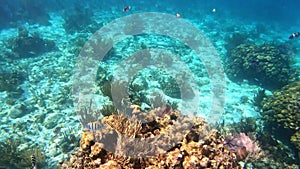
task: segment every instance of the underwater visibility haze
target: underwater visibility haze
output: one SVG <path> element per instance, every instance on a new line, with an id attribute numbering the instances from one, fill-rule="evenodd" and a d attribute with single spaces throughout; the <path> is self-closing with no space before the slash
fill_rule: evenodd
<path id="1" fill-rule="evenodd" d="M 296 0 L 261 1 L 257 0 L 244 1 L 232 0 L 192 0 L 188 1 L 168 0 L 161 1 L 151 0 L 136 1 L 132 0 L 2 0 L 0 4 L 0 145 L 0 169 L 66 169 L 157 168 L 175 168 L 192 169 L 196 168 L 227 169 L 251 168 L 256 169 L 298 169 L 300 164 L 300 25 L 299 10 L 300 2 Z"/>

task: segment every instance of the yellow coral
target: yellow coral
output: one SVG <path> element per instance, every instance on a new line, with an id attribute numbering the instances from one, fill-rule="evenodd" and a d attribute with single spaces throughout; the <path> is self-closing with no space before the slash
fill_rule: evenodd
<path id="1" fill-rule="evenodd" d="M 89 132 L 85 132 L 82 134 L 82 138 L 80 142 L 81 142 L 81 146 L 84 150 L 85 149 L 90 146 L 92 141 L 94 140 L 94 136 Z"/>
<path id="2" fill-rule="evenodd" d="M 90 156 L 92 157 L 99 156 L 104 147 L 104 145 L 105 144 L 101 143 L 96 142 L 92 147 L 91 145 L 91 151 Z"/>

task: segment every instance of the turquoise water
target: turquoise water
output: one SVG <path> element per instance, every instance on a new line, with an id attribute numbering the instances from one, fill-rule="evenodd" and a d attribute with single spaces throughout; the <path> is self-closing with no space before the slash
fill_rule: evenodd
<path id="1" fill-rule="evenodd" d="M 128 116 L 133 116 L 129 105 L 140 105 L 143 112 L 168 104 L 172 105 L 183 113 L 192 116 L 203 116 L 212 127 L 218 126 L 226 130 L 233 126 L 250 125 L 246 119 L 253 119 L 257 127 L 250 132 L 258 137 L 261 133 L 269 133 L 276 143 L 280 141 L 283 154 L 277 155 L 289 157 L 280 161 L 274 160 L 278 163 L 286 163 L 297 167 L 299 163 L 298 149 L 290 140 L 289 136 L 274 133 L 264 115 L 264 110 L 255 104 L 257 92 L 264 89 L 267 96 L 271 97 L 274 92 L 283 86 L 299 80 L 299 74 L 293 75 L 299 70 L 300 62 L 299 46 L 300 40 L 296 35 L 300 28 L 300 20 L 297 13 L 299 4 L 296 0 L 275 2 L 254 0 L 242 3 L 236 0 L 224 1 L 166 1 L 160 2 L 152 0 L 142 1 L 73 0 L 65 1 L 50 0 L 46 2 L 38 0 L 2 0 L 0 4 L 0 46 L 0 99 L 1 156 L 10 158 L 0 161 L 0 168 L 31 168 L 30 155 L 42 153 L 45 158 L 40 168 L 55 168 L 57 163 L 68 158 L 68 154 L 76 150 L 83 128 L 87 123 L 99 120 L 105 115 L 103 107 L 114 105 L 116 109 Z M 83 108 L 89 107 L 92 112 L 101 111 L 100 115 L 87 118 L 82 117 Z M 242 44 L 258 46 L 258 50 L 249 50 L 256 47 L 236 48 Z M 263 44 L 274 45 L 274 50 L 264 51 Z M 292 119 L 299 123 L 299 107 Z M 257 139 L 261 145 L 266 141 Z M 299 132 L 298 128 L 288 132 Z M 293 40 L 288 38 L 295 33 Z M 107 89 L 107 85 L 111 85 L 111 90 Z M 248 132 L 242 128 L 239 132 Z"/>

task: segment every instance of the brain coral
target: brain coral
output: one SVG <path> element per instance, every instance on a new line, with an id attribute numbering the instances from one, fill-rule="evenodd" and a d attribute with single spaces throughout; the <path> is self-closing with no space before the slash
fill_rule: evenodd
<path id="1" fill-rule="evenodd" d="M 292 68 L 292 64 L 294 63 L 293 52 L 291 48 L 288 45 L 284 44 L 279 45 L 271 44 L 255 45 L 257 44 L 241 44 L 232 50 L 229 57 L 227 61 L 226 72 L 230 79 L 238 81 L 245 79 L 249 80 L 249 81 L 263 86 L 269 89 L 277 89 L 291 82 L 295 81 L 297 76 L 296 69 Z"/>

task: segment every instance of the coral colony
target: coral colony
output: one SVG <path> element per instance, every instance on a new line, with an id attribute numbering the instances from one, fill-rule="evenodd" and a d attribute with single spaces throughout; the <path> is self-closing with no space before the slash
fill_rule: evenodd
<path id="1" fill-rule="evenodd" d="M 300 61 L 299 52 L 300 40 L 299 1 L 243 1 L 243 5 L 234 0 L 220 1 L 176 1 L 172 0 L 156 1 L 122 1 L 122 5 L 114 1 L 94 0 L 77 1 L 37 0 L 0 0 L 0 7 L 0 169 L 164 169 L 300 169 Z M 188 31 L 177 22 L 192 25 L 199 32 L 200 36 Z M 218 107 L 221 111 L 219 121 L 212 119 L 211 108 Z M 221 106 L 214 104 L 214 97 L 223 98 Z M 220 70 L 224 80 L 214 79 Z M 225 84 L 223 88 L 213 84 L 220 81 Z M 170 16 L 162 25 L 162 16 Z M 92 97 L 85 97 L 87 91 L 92 91 Z M 76 72 L 76 67 L 84 67 L 80 73 Z M 99 57 L 102 52 L 106 54 L 101 59 L 92 60 Z M 217 64 L 213 64 L 213 59 L 221 59 Z M 79 60 L 89 58 L 81 65 Z M 116 42 L 115 39 L 124 36 L 125 38 Z M 114 33 L 114 38 L 104 39 Z M 84 93 L 77 97 L 76 91 Z M 91 65 L 96 65 L 96 70 L 91 69 Z M 88 82 L 93 88 L 85 87 Z M 220 97 L 223 90 L 227 95 Z M 105 34 L 100 37 L 99 30 Z M 172 32 L 174 37 L 167 35 Z M 80 87 L 76 88 L 76 81 Z"/>
<path id="2" fill-rule="evenodd" d="M 82 136 L 80 149 L 74 154 L 68 162 L 61 163 L 60 168 L 242 168 L 238 162 L 246 158 L 249 153 L 255 153 L 258 149 L 251 139 L 243 133 L 238 137 L 233 138 L 233 141 L 229 144 L 223 136 L 216 130 L 210 130 L 204 119 L 191 117 L 180 115 L 180 111 L 169 111 L 162 114 L 160 108 L 149 111 L 151 112 L 147 114 L 141 112 L 134 118 L 129 119 L 121 115 L 111 115 L 102 119 L 102 123 L 105 125 L 105 129 L 99 130 L 95 133 L 88 131 L 84 132 Z M 148 123 L 140 123 L 137 118 L 149 119 Z M 108 152 L 106 147 L 112 146 L 116 153 Z M 191 128 L 185 128 L 186 125 L 192 125 Z M 145 142 L 147 139 L 153 141 Z M 168 146 L 167 150 L 164 146 Z M 246 148 L 245 150 L 240 150 Z"/>

